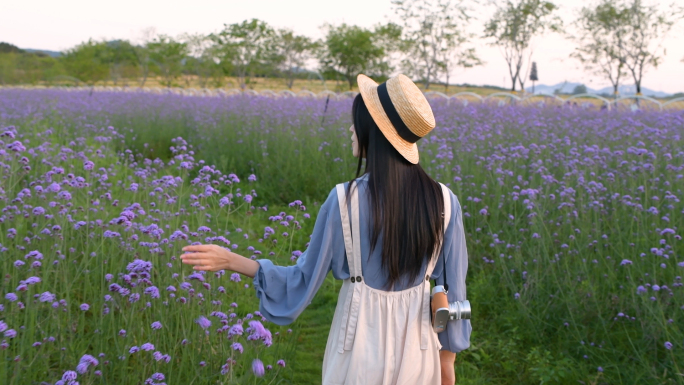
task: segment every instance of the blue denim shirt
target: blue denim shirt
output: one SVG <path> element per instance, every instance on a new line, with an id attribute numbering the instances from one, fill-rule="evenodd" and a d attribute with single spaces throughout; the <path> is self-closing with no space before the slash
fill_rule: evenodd
<path id="1" fill-rule="evenodd" d="M 333 188 L 319 212 L 308 248 L 298 259 L 296 264 L 291 266 L 277 266 L 267 259 L 256 260 L 260 266 L 253 280 L 253 284 L 260 302 L 260 312 L 270 321 L 280 325 L 288 324 L 294 321 L 309 304 L 331 270 L 334 278 L 342 280 L 350 277 L 346 256 L 336 189 Z M 444 284 L 444 258 L 446 257 L 449 302 L 467 299 L 465 281 L 468 264 L 468 259 L 460 205 L 455 195 L 450 191 L 452 212 L 444 239 L 444 246 L 431 277 L 439 284 Z M 381 269 L 381 247 L 376 247 L 370 257 L 370 211 L 367 198 L 367 174 L 358 179 L 362 266 L 365 283 L 375 289 L 386 290 L 387 274 Z M 443 350 L 458 352 L 470 347 L 471 321 L 467 320 L 449 320 L 445 331 L 438 335 Z M 421 272 L 413 282 L 407 282 L 407 277 L 394 284 L 392 291 L 399 291 L 422 284 L 427 264 L 424 264 Z M 378 244 L 382 244 L 381 237 Z"/>

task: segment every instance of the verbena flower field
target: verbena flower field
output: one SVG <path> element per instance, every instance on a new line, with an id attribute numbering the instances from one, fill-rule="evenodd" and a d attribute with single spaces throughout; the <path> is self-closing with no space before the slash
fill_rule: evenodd
<path id="1" fill-rule="evenodd" d="M 0 200 L 0 262 L 3 278 L 0 285 L 0 382 L 10 384 L 147 384 L 290 383 L 299 325 L 277 326 L 261 317 L 250 279 L 226 272 L 199 274 L 179 262 L 180 248 L 193 242 L 217 243 L 251 258 L 272 258 L 281 264 L 292 264 L 306 247 L 318 207 L 335 184 L 353 178 L 356 159 L 351 157 L 349 133 L 351 100 L 257 97 L 253 96 L 203 97 L 125 93 L 3 90 L 0 94 Z M 473 308 L 471 348 L 457 355 L 459 383 L 559 383 L 652 384 L 684 382 L 684 304 L 682 240 L 684 209 L 684 111 L 663 112 L 587 110 L 576 107 L 465 105 L 435 101 L 433 107 L 438 127 L 420 143 L 422 165 L 434 178 L 449 185 L 461 202 L 469 249 L 468 296 Z M 317 336 L 325 347 L 326 335 Z"/>

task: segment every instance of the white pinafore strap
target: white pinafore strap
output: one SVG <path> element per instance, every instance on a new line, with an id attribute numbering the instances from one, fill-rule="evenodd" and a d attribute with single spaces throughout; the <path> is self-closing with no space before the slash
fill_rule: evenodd
<path id="1" fill-rule="evenodd" d="M 361 259 L 361 251 L 358 196 L 358 187 L 352 181 L 351 206 L 351 230 L 347 206 L 346 194 L 343 183 L 336 186 L 344 238 L 346 254 L 350 273 L 350 279 L 345 280 L 344 284 L 352 285 L 352 290 L 348 290 L 345 302 L 343 316 L 340 326 L 338 342 L 338 352 L 343 354 L 343 350 L 352 350 L 358 318 L 360 299 L 361 282 L 363 278 Z M 430 328 L 430 308 L 429 304 L 430 288 L 429 279 L 437 262 L 441 246 L 440 244 L 435 250 L 426 270 L 426 278 L 423 284 L 423 294 L 421 332 L 421 350 L 427 350 Z M 450 221 L 451 211 L 451 202 L 448 188 L 440 183 L 443 195 L 444 205 L 444 233 Z"/>
<path id="2" fill-rule="evenodd" d="M 353 285 L 347 292 L 339 334 L 338 343 L 338 352 L 342 354 L 344 350 L 351 350 L 353 344 L 358 318 L 358 312 L 360 304 L 360 292 L 361 288 L 359 284 L 362 279 L 360 241 L 352 241 L 359 236 L 359 223 L 358 186 L 352 181 L 351 202 L 352 230 L 350 228 L 344 184 L 339 184 L 336 186 L 337 190 L 340 212 L 344 236 L 346 254 L 349 267 L 350 278 L 345 280 L 344 285 Z"/>

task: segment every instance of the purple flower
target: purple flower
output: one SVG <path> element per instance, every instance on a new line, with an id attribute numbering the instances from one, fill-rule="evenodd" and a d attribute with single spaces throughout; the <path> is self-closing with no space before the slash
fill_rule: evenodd
<path id="1" fill-rule="evenodd" d="M 46 291 L 40 295 L 39 300 L 41 302 L 51 302 L 55 301 L 56 297 L 55 295 L 51 293 Z"/>
<path id="2" fill-rule="evenodd" d="M 4 336 L 8 338 L 15 338 L 17 334 L 16 330 L 12 329 L 9 329 L 4 332 Z"/>
<path id="3" fill-rule="evenodd" d="M 155 286 L 150 286 L 144 290 L 144 293 L 151 296 L 151 298 L 159 298 L 160 296 L 159 289 Z"/>
<path id="4" fill-rule="evenodd" d="M 99 362 L 96 358 L 91 355 L 86 354 L 81 357 L 79 364 L 77 366 L 77 372 L 81 374 L 84 374 L 90 366 L 96 366 L 100 363 Z"/>
<path id="5" fill-rule="evenodd" d="M 155 349 L 154 345 L 150 343 L 146 343 L 141 346 L 141 349 L 146 351 L 150 351 Z"/>
<path id="6" fill-rule="evenodd" d="M 669 350 L 671 350 L 673 346 L 673 344 L 671 342 L 667 341 L 664 343 L 664 347 Z"/>
<path id="7" fill-rule="evenodd" d="M 243 353 L 243 349 L 244 351 L 242 344 L 238 343 L 240 342 L 236 342 L 232 344 L 232 349 L 241 353 Z"/>
<path id="8" fill-rule="evenodd" d="M 84 311 L 88 311 L 90 307 L 90 305 L 86 303 L 84 303 L 79 306 L 80 310 Z"/>
<path id="9" fill-rule="evenodd" d="M 644 286 L 640 285 L 637 288 L 637 294 L 642 294 L 647 292 L 647 290 Z"/>
<path id="10" fill-rule="evenodd" d="M 248 176 L 248 181 L 253 182 L 254 182 L 258 179 L 257 178 L 254 174 L 252 174 Z"/>
<path id="11" fill-rule="evenodd" d="M 196 323 L 198 323 L 202 329 L 206 329 L 210 327 L 211 325 L 211 321 L 205 317 L 204 316 L 200 316 L 196 321 Z"/>
<path id="12" fill-rule="evenodd" d="M 136 346 L 132 346 L 129 350 L 129 353 L 132 354 L 133 354 L 139 351 L 141 349 Z"/>
<path id="13" fill-rule="evenodd" d="M 621 266 L 629 264 L 630 266 L 632 263 L 633 262 L 627 259 L 623 259 L 620 264 Z"/>
<path id="14" fill-rule="evenodd" d="M 65 371 L 62 377 L 62 380 L 65 381 L 72 381 L 76 380 L 78 375 L 75 371 L 68 370 L 66 371 Z"/>
<path id="15" fill-rule="evenodd" d="M 242 335 L 244 331 L 243 328 L 241 324 L 233 324 L 229 330 L 228 335 L 228 336 L 241 335 Z"/>
<path id="16" fill-rule="evenodd" d="M 157 321 L 156 321 L 151 324 L 152 329 L 157 330 L 162 328 L 162 326 L 161 322 Z"/>
<path id="17" fill-rule="evenodd" d="M 13 302 L 17 300 L 18 298 L 16 294 L 10 292 L 5 295 L 5 299 L 9 300 L 7 301 Z"/>
<path id="18" fill-rule="evenodd" d="M 164 381 L 165 379 L 165 378 L 164 374 L 160 373 L 154 373 L 150 378 L 155 381 Z"/>
<path id="19" fill-rule="evenodd" d="M 277 361 L 277 365 L 282 366 L 280 367 L 285 367 L 286 365 L 284 360 L 281 359 Z"/>
<path id="20" fill-rule="evenodd" d="M 230 280 L 234 282 L 240 282 L 241 280 L 240 274 L 238 273 L 232 273 L 230 277 Z"/>
<path id="21" fill-rule="evenodd" d="M 23 283 L 29 285 L 35 284 L 41 282 L 41 279 L 38 277 L 32 276 L 34 277 L 30 277 L 24 281 L 20 281 L 20 283 Z M 41 256 L 42 258 L 42 253 Z"/>
<path id="22" fill-rule="evenodd" d="M 259 358 L 253 360 L 252 365 L 252 370 L 256 377 L 262 377 L 265 373 L 265 371 L 263 363 Z"/>
<path id="23" fill-rule="evenodd" d="M 261 339 L 265 345 L 270 346 L 272 343 L 272 335 L 270 331 L 265 328 L 259 321 L 254 320 L 249 322 L 249 326 L 251 331 L 251 333 L 248 339 Z"/>

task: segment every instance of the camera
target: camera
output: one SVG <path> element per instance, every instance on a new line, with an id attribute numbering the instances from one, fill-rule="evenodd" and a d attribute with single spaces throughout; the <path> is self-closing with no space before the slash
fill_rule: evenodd
<path id="1" fill-rule="evenodd" d="M 461 301 L 457 301 L 449 303 L 447 297 L 447 292 L 442 285 L 436 285 L 432 290 L 431 294 L 432 324 L 433 329 L 436 333 L 440 333 L 445 330 L 448 320 L 471 319 L 471 308 L 468 300 Z"/>

